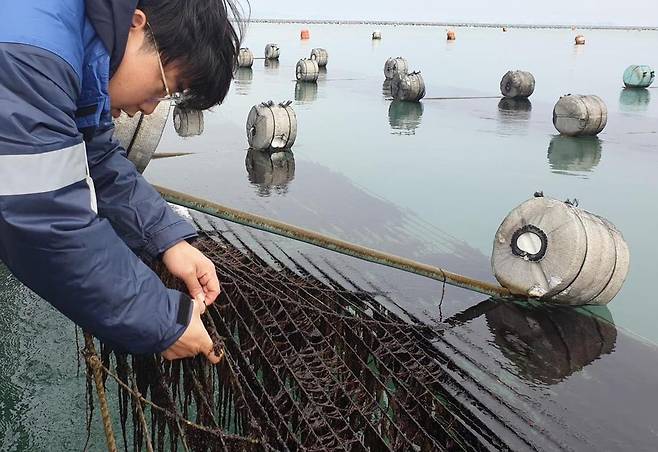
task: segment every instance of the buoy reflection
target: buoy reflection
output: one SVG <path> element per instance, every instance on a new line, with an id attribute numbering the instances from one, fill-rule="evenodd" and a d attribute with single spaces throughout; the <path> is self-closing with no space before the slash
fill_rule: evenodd
<path id="1" fill-rule="evenodd" d="M 273 194 L 285 194 L 288 190 L 288 186 L 295 176 L 295 162 L 293 152 L 289 150 L 274 152 L 264 151 L 249 149 L 245 163 L 249 181 L 256 187 L 257 195 L 263 197 L 267 197 Z"/>

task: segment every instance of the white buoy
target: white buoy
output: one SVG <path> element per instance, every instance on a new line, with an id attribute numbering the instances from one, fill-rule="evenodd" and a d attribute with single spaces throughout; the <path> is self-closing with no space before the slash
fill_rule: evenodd
<path id="1" fill-rule="evenodd" d="M 372 34 L 372 39 L 375 40 L 380 40 L 382 39 L 382 35 L 381 31 L 377 30 L 374 30 Z"/>
<path id="2" fill-rule="evenodd" d="M 204 129 L 204 120 L 203 111 L 197 110 L 190 110 L 182 109 L 177 106 L 174 108 L 173 117 L 174 127 L 178 135 L 182 137 L 189 137 L 201 135 Z"/>
<path id="3" fill-rule="evenodd" d="M 270 149 L 279 150 L 290 149 L 294 144 L 297 134 L 297 119 L 290 101 L 283 103 L 276 104 L 271 101 L 253 106 L 247 118 L 246 129 L 247 136 L 250 148 L 257 150 L 266 150 Z"/>
<path id="4" fill-rule="evenodd" d="M 392 57 L 386 61 L 384 68 L 384 73 L 386 80 L 392 80 L 396 74 L 402 75 L 407 74 L 408 70 L 408 64 L 405 58 L 399 57 L 394 58 Z"/>
<path id="5" fill-rule="evenodd" d="M 163 131 L 169 115 L 171 104 L 168 102 L 160 102 L 152 114 L 146 115 L 140 112 L 131 118 L 123 112 L 119 118 L 114 119 L 115 128 L 114 136 L 126 151 L 129 159 L 133 162 L 140 173 L 144 171 L 151 160 L 161 139 Z"/>
<path id="6" fill-rule="evenodd" d="M 596 135 L 604 129 L 607 123 L 607 106 L 600 97 L 593 95 L 565 95 L 560 98 L 554 107 L 553 114 L 553 122 L 555 127 L 561 134 L 571 136 L 577 136 L 582 135 L 589 136 Z"/>
<path id="7" fill-rule="evenodd" d="M 424 97 L 426 92 L 424 81 L 420 72 L 411 72 L 413 73 L 402 75 L 396 74 L 392 80 L 391 85 L 391 91 L 393 99 L 404 101 L 418 101 Z"/>
<path id="8" fill-rule="evenodd" d="M 280 49 L 278 45 L 274 43 L 270 43 L 266 45 L 265 50 L 265 59 L 268 60 L 278 60 L 280 56 Z"/>
<path id="9" fill-rule="evenodd" d="M 328 53 L 325 49 L 321 48 L 314 48 L 311 52 L 310 59 L 316 61 L 319 67 L 326 67 L 328 63 Z"/>
<path id="10" fill-rule="evenodd" d="M 525 202 L 510 212 L 497 231 L 493 245 L 492 264 L 495 277 L 502 285 L 517 294 L 545 300 L 549 302 L 568 305 L 608 304 L 620 290 L 628 272 L 630 259 L 628 247 L 621 233 L 609 221 L 564 202 L 546 197 L 536 197 Z"/>
<path id="11" fill-rule="evenodd" d="M 250 49 L 246 48 L 241 48 L 239 51 L 237 61 L 237 66 L 240 68 L 251 68 L 253 65 L 254 58 L 253 54 Z"/>
<path id="12" fill-rule="evenodd" d="M 312 59 L 302 59 L 297 62 L 296 68 L 296 80 L 304 82 L 315 82 L 318 80 L 320 71 L 317 61 Z"/>

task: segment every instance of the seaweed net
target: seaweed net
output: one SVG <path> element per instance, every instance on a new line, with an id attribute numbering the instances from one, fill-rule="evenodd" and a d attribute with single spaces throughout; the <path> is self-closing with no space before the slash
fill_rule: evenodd
<path id="1" fill-rule="evenodd" d="M 119 414 L 125 450 L 253 451 L 270 450 L 373 450 L 418 451 L 441 450 L 498 450 L 507 448 L 468 407 L 478 403 L 447 388 L 453 383 L 445 368 L 451 364 L 431 345 L 439 332 L 426 326 L 409 324 L 387 310 L 366 291 L 346 289 L 337 284 L 323 282 L 307 273 L 294 272 L 282 265 L 278 268 L 245 248 L 239 249 L 220 234 L 203 233 L 195 245 L 214 262 L 222 285 L 222 294 L 202 318 L 214 342 L 224 346 L 224 359 L 213 367 L 203 357 L 169 362 L 156 355 L 127 356 L 101 344 L 100 357 L 105 380 L 115 381 L 118 390 Z M 154 268 L 167 286 L 185 290 L 162 266 Z M 87 378 L 88 403 L 93 413 L 92 380 Z"/>

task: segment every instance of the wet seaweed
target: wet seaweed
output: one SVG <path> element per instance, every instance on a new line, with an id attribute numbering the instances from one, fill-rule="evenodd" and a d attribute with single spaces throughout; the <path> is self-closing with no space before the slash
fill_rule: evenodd
<path id="1" fill-rule="evenodd" d="M 132 450 L 210 451 L 221 450 L 257 451 L 268 450 L 387 450 L 404 451 L 505 449 L 504 445 L 448 387 L 451 381 L 444 370 L 445 360 L 432 346 L 434 331 L 404 322 L 381 306 L 369 293 L 323 282 L 302 271 L 292 272 L 282 265 L 274 266 L 242 247 L 234 246 L 220 234 L 204 234 L 195 245 L 215 263 L 222 285 L 221 295 L 202 318 L 222 359 L 215 367 L 201 357 L 168 363 L 158 356 L 127 356 L 102 345 L 101 358 L 106 378 L 117 383 L 120 419 L 124 448 L 128 450 L 127 424 L 132 424 Z M 157 262 L 153 268 L 169 288 L 185 289 Z M 93 409 L 92 397 L 88 396 L 89 410 Z"/>

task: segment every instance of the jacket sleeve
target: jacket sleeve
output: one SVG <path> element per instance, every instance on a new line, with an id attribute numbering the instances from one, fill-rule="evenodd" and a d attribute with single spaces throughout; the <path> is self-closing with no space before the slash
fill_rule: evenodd
<path id="1" fill-rule="evenodd" d="M 185 294 L 165 288 L 160 280 L 130 249 L 107 220 L 95 213 L 94 185 L 88 171 L 85 145 L 74 120 L 79 82 L 72 68 L 60 58 L 51 53 L 32 46 L 0 43 L 0 258 L 21 281 L 79 325 L 110 344 L 132 353 L 162 352 L 178 339 L 190 321 L 191 301 Z M 154 225 L 142 246 L 158 249 L 168 241 L 161 233 L 156 222 L 134 214 L 148 226 Z M 120 170 L 101 171 L 101 185 L 115 178 L 122 183 L 130 178 Z M 148 202 L 148 196 L 142 195 L 132 203 Z M 102 200 L 104 204 L 114 202 L 111 194 Z M 106 155 L 96 165 L 113 159 Z M 115 195 L 117 202 L 124 202 L 124 196 Z M 161 209 L 163 219 L 168 214 Z"/>
<path id="2" fill-rule="evenodd" d="M 94 135 L 87 143 L 87 151 L 91 175 L 95 185 L 99 211 L 99 215 L 108 219 L 116 231 L 136 254 L 154 259 L 176 243 L 197 236 L 196 231 L 193 226 L 176 214 L 149 183 L 138 172 L 133 163 L 127 159 L 125 151 L 113 136 L 114 126 L 109 112 L 105 112 L 101 118 L 101 122 Z"/>

